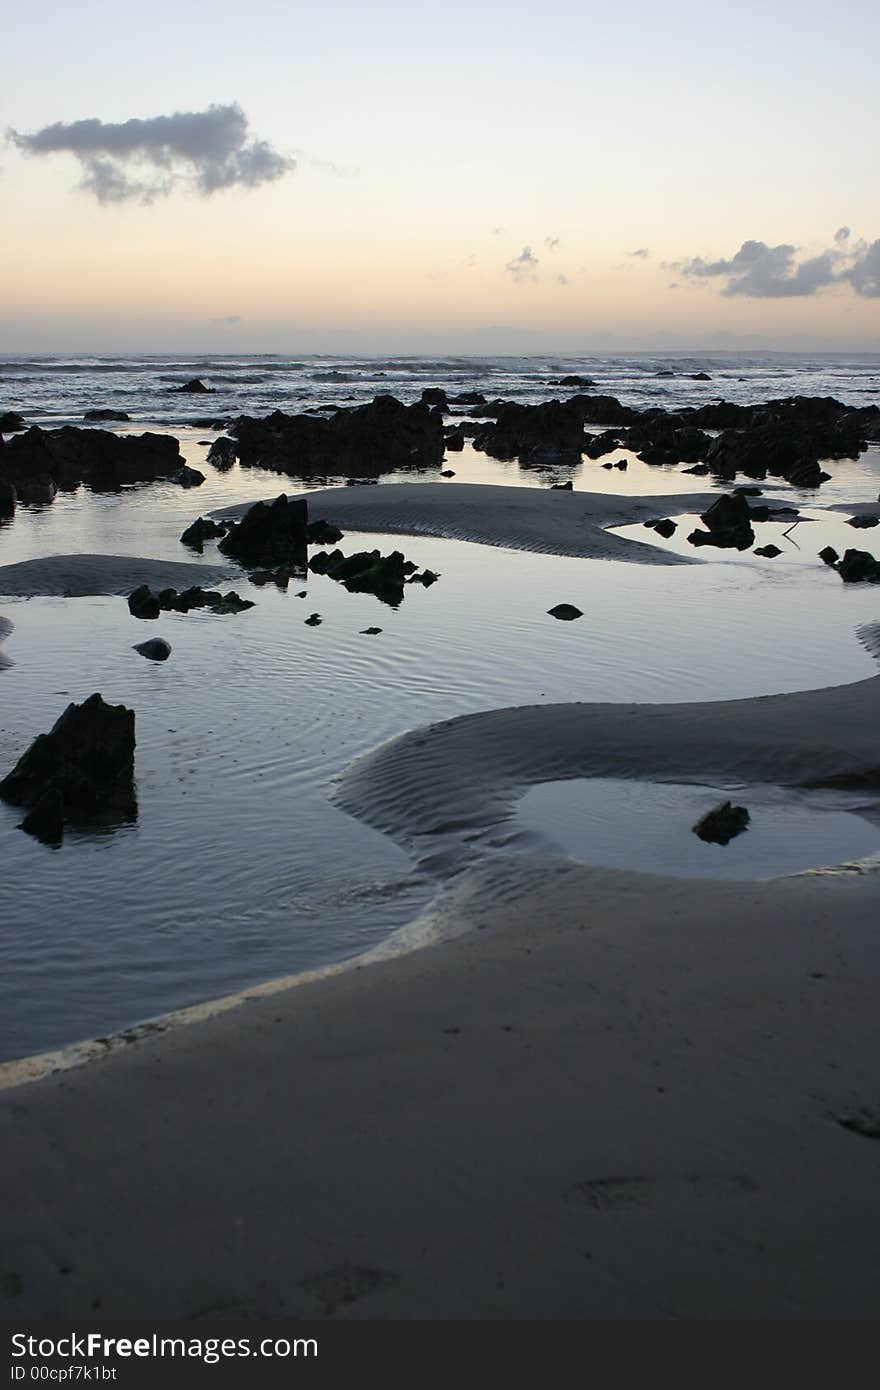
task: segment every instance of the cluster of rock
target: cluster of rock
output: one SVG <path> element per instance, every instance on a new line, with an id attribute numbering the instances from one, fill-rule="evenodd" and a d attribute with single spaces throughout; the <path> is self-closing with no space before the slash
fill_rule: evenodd
<path id="1" fill-rule="evenodd" d="M 440 577 L 428 569 L 418 573 L 418 567 L 411 561 L 407 561 L 401 552 L 395 551 L 384 557 L 378 550 L 359 552 L 347 557 L 339 550 L 318 553 L 309 562 L 309 569 L 314 573 L 327 575 L 352 592 L 370 593 L 391 606 L 397 606 L 403 600 L 405 583 L 421 583 L 427 588 Z"/>
<path id="2" fill-rule="evenodd" d="M 108 706 L 97 692 L 82 704 L 70 704 L 48 734 L 40 735 L 0 784 L 0 798 L 27 810 L 21 828 L 48 843 L 59 843 L 66 825 L 80 826 L 133 820 L 138 812 L 134 784 L 135 714 L 124 706 Z"/>
<path id="3" fill-rule="evenodd" d="M 0 482 L 8 509 L 12 492 L 12 511 L 16 499 L 25 502 L 51 502 L 58 491 L 73 491 L 82 483 L 97 491 L 114 491 L 127 484 L 167 480 L 186 486 L 197 485 L 204 480 L 204 475 L 186 465 L 179 453 L 178 441 L 171 436 L 149 432 L 136 436 L 120 436 L 108 431 L 67 426 L 53 430 L 44 430 L 35 426 L 7 441 L 0 442 Z"/>
<path id="4" fill-rule="evenodd" d="M 880 583 L 880 562 L 871 553 L 853 548 L 848 548 L 841 559 L 834 547 L 828 546 L 819 552 L 819 557 L 839 574 L 842 580 L 847 583 L 860 582 Z"/>
<path id="5" fill-rule="evenodd" d="M 696 546 L 710 545 L 720 548 L 734 548 L 741 551 L 751 548 L 755 541 L 753 523 L 765 522 L 772 519 L 785 520 L 798 519 L 797 508 L 785 507 L 772 509 L 765 505 L 751 506 L 748 499 L 755 490 L 746 488 L 737 490 L 730 494 L 723 494 L 700 516 L 707 531 L 695 530 L 688 537 L 689 542 Z M 766 546 L 755 553 L 772 556 L 781 553 L 776 546 Z M 654 524 L 654 529 L 663 534 L 658 524 Z"/>
<path id="6" fill-rule="evenodd" d="M 474 447 L 499 459 L 519 458 L 525 464 L 544 459 L 577 461 L 582 453 L 595 460 L 621 447 L 634 451 L 642 461 L 652 465 L 693 464 L 692 471 L 731 481 L 740 473 L 758 479 L 780 477 L 799 487 L 817 487 L 830 476 L 820 468 L 820 460 L 858 457 L 870 440 L 880 439 L 880 407 L 852 408 L 832 398 L 788 397 L 749 407 L 723 402 L 670 412 L 659 408 L 640 410 L 623 405 L 616 397 L 578 394 L 565 401 L 554 400 L 535 405 L 502 402 L 486 403 L 476 414 L 493 422 L 472 429 L 463 424 L 455 428 L 473 436 Z M 599 433 L 587 433 L 590 425 L 606 425 Z"/>
<path id="7" fill-rule="evenodd" d="M 132 592 L 128 599 L 129 610 L 134 617 L 146 620 L 158 618 L 162 610 L 187 613 L 193 609 L 206 608 L 216 614 L 238 613 L 254 606 L 252 601 L 243 599 L 232 590 L 223 595 L 217 591 L 207 591 L 196 585 L 180 592 L 168 587 L 155 594 L 146 583 Z"/>
<path id="8" fill-rule="evenodd" d="M 422 403 L 406 406 L 390 395 L 382 395 L 365 405 L 336 411 L 330 418 L 311 415 L 288 415 L 279 410 L 262 419 L 243 416 L 231 426 L 240 463 L 298 476 L 323 476 L 376 475 L 401 469 L 438 467 L 444 454 L 443 408 Z"/>
<path id="9" fill-rule="evenodd" d="M 307 561 L 308 531 L 308 509 L 306 498 L 290 498 L 283 494 L 270 503 L 259 502 L 249 509 L 238 523 L 230 525 L 219 546 L 221 552 L 246 566 L 274 567 L 280 565 L 305 568 Z"/>

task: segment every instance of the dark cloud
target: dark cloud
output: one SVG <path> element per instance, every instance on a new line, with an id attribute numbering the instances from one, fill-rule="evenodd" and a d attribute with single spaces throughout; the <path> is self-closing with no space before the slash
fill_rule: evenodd
<path id="1" fill-rule="evenodd" d="M 519 255 L 513 258 L 505 265 L 505 269 L 513 278 L 515 282 L 520 283 L 527 281 L 536 281 L 538 277 L 536 273 L 539 261 L 530 247 L 526 246 Z"/>
<path id="2" fill-rule="evenodd" d="M 641 247 L 627 253 L 627 255 L 631 257 L 644 259 L 649 257 L 650 253 L 648 248 L 644 247 Z"/>
<path id="3" fill-rule="evenodd" d="M 746 240 L 732 258 L 709 261 L 698 257 L 678 263 L 673 267 L 684 276 L 693 279 L 727 278 L 721 293 L 727 297 L 742 296 L 766 298 L 809 297 L 826 287 L 837 284 L 848 284 L 859 295 L 869 297 L 880 295 L 880 240 L 869 246 L 863 242 L 850 244 L 850 229 L 842 226 L 834 236 L 835 246 L 804 260 L 797 261 L 797 246 L 782 243 L 772 247 L 763 241 Z"/>
<path id="4" fill-rule="evenodd" d="M 214 105 L 202 112 L 178 112 L 168 115 L 109 124 L 94 117 L 70 123 L 55 123 L 29 135 L 10 129 L 7 138 L 23 152 L 35 156 L 66 152 L 75 156 L 83 169 L 80 187 L 105 204 L 135 199 L 147 203 L 167 195 L 181 183 L 204 196 L 235 187 L 254 188 L 279 179 L 296 168 L 296 161 L 279 153 L 267 141 L 251 138 L 247 117 L 237 103 L 224 106 Z"/>

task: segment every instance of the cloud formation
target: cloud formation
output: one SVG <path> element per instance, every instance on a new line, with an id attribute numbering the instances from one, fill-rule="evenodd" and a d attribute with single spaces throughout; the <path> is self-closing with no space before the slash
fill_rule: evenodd
<path id="1" fill-rule="evenodd" d="M 549 236 L 544 239 L 544 245 L 550 252 L 554 252 L 560 248 L 560 239 L 557 237 L 551 237 Z"/>
<path id="2" fill-rule="evenodd" d="M 649 257 L 650 253 L 649 249 L 645 247 L 640 247 L 627 253 L 628 257 L 644 259 Z"/>
<path id="3" fill-rule="evenodd" d="M 673 268 L 689 279 L 727 279 L 721 293 L 727 297 L 780 298 L 812 296 L 825 287 L 835 285 L 847 285 L 862 297 L 880 297 L 880 240 L 869 245 L 863 241 L 850 242 L 851 233 L 849 227 L 841 227 L 835 234 L 833 247 L 803 260 L 797 260 L 798 247 L 784 243 L 773 246 L 759 240 L 746 240 L 732 257 L 710 261 L 697 257 L 675 264 Z"/>
<path id="4" fill-rule="evenodd" d="M 539 261 L 529 246 L 525 246 L 519 255 L 515 257 L 505 264 L 505 269 L 513 278 L 516 283 L 522 283 L 528 281 L 537 281 L 538 277 L 536 273 Z"/>
<path id="5" fill-rule="evenodd" d="M 108 124 L 94 117 L 69 123 L 59 122 L 27 135 L 11 128 L 6 136 L 22 152 L 36 157 L 69 152 L 79 161 L 83 172 L 79 187 L 105 205 L 132 200 L 151 203 L 182 185 L 205 197 L 234 187 L 251 189 L 279 179 L 294 169 L 297 161 L 276 151 L 267 141 L 252 138 L 247 118 L 238 104 L 212 105 L 208 109 Z"/>

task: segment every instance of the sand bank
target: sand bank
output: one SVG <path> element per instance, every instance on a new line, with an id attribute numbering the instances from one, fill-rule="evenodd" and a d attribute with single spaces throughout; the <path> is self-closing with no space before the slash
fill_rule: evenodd
<path id="1" fill-rule="evenodd" d="M 404 734 L 353 763 L 336 783 L 336 803 L 421 856 L 442 853 L 450 863 L 469 856 L 477 838 L 509 816 L 515 798 L 536 782 L 588 776 L 645 778 L 682 782 L 748 781 L 796 786 L 828 783 L 880 787 L 880 753 L 876 740 L 880 708 L 880 676 L 854 684 L 818 691 L 718 702 L 664 705 L 596 704 L 545 705 L 498 710 L 463 717 Z"/>
<path id="2" fill-rule="evenodd" d="M 416 925 L 444 942 L 253 999 L 191 1027 L 141 1034 L 97 1063 L 0 1094 L 0 1202 L 7 1317 L 332 1316 L 374 1318 L 875 1318 L 879 1312 L 880 1198 L 877 1143 L 858 1130 L 860 1111 L 870 1130 L 880 1097 L 876 1034 L 878 872 L 862 869 L 743 885 L 679 880 L 588 868 L 553 856 L 498 856 L 461 872 Z M 453 808 L 468 822 L 499 815 L 514 785 L 598 767 L 655 776 L 732 773 L 793 781 L 875 767 L 878 678 L 840 689 L 699 706 L 544 706 L 461 719 L 397 740 L 350 770 L 339 796 L 402 836 L 430 834 Z"/>
<path id="3" fill-rule="evenodd" d="M 541 553 L 655 564 L 703 563 L 696 557 L 682 557 L 652 544 L 635 541 L 608 532 L 605 528 L 676 514 L 701 513 L 717 498 L 717 492 L 667 496 L 630 496 L 494 485 L 418 482 L 321 490 L 306 494 L 311 519 L 323 518 L 349 530 L 455 539 Z M 216 510 L 212 516 L 241 516 L 254 504 L 250 502 Z"/>
<path id="4" fill-rule="evenodd" d="M 57 555 L 0 566 L 0 594 L 11 596 L 53 596 L 74 597 L 125 594 L 144 583 L 155 589 L 166 587 L 183 588 L 199 584 L 215 583 L 228 578 L 233 572 L 228 566 L 208 565 L 151 559 L 145 557 L 98 554 Z"/>

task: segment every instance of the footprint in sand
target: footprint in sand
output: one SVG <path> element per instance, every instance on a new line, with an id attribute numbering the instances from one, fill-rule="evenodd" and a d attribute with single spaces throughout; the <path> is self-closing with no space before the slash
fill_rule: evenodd
<path id="1" fill-rule="evenodd" d="M 590 1180 L 576 1184 L 563 1193 L 565 1200 L 601 1213 L 626 1212 L 661 1208 L 684 1207 L 695 1204 L 730 1201 L 747 1196 L 758 1190 L 758 1184 L 748 1176 L 734 1173 L 696 1173 L 683 1176 L 654 1178 L 646 1176 L 615 1176 Z"/>
<path id="2" fill-rule="evenodd" d="M 324 1316 L 332 1316 L 341 1306 L 353 1303 L 376 1289 L 397 1283 L 399 1275 L 376 1268 L 348 1265 L 313 1276 L 301 1281 L 301 1287 L 323 1305 Z"/>

